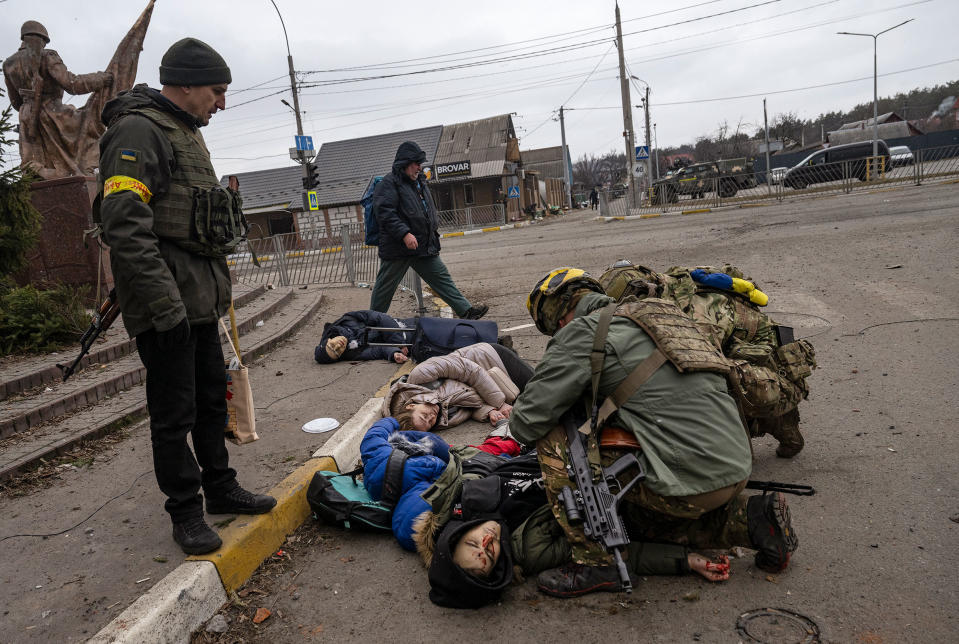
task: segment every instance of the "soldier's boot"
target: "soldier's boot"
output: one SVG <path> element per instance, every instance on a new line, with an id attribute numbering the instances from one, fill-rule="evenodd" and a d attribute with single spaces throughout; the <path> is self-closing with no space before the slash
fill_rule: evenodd
<path id="1" fill-rule="evenodd" d="M 800 419 L 798 409 L 794 409 L 779 417 L 757 419 L 755 423 L 757 431 L 756 435 L 771 434 L 779 443 L 776 452 L 777 456 L 784 458 L 791 458 L 798 454 L 804 447 L 804 439 L 799 429 Z"/>
<path id="2" fill-rule="evenodd" d="M 786 570 L 792 554 L 798 548 L 798 538 L 792 526 L 789 508 L 783 493 L 776 492 L 750 497 L 747 503 L 747 520 L 749 537 L 753 547 L 757 550 L 755 557 L 755 565 L 764 571 L 776 573 Z"/>
<path id="3" fill-rule="evenodd" d="M 592 566 L 570 563 L 563 566 L 540 573 L 537 580 L 539 590 L 548 595 L 561 598 L 567 598 L 576 597 L 593 592 L 616 592 L 623 590 L 617 566 Z M 635 585 L 636 581 L 635 577 L 630 573 L 631 582 Z"/>

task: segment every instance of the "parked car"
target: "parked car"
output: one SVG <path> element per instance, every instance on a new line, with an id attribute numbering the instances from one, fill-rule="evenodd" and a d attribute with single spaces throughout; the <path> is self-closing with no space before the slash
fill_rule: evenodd
<path id="1" fill-rule="evenodd" d="M 689 195 L 693 198 L 703 198 L 707 192 L 717 191 L 720 197 L 727 198 L 734 196 L 739 190 L 755 187 L 756 183 L 752 160 L 739 158 L 690 165 L 653 183 L 653 195 L 658 194 L 666 201 L 674 203 L 678 201 L 679 195 Z"/>
<path id="2" fill-rule="evenodd" d="M 783 178 L 783 185 L 796 189 L 802 189 L 811 184 L 842 180 L 848 167 L 848 176 L 858 178 L 861 182 L 871 178 L 868 173 L 873 172 L 866 160 L 873 156 L 873 141 L 866 141 L 829 147 L 814 152 L 788 171 Z M 877 144 L 878 156 L 886 158 L 879 167 L 890 168 L 890 151 L 885 141 L 879 140 Z"/>
<path id="3" fill-rule="evenodd" d="M 911 165 L 915 162 L 913 154 L 908 146 L 894 146 L 889 149 L 891 160 L 892 167 Z"/>
<path id="4" fill-rule="evenodd" d="M 773 185 L 777 185 L 782 183 L 783 179 L 790 168 L 784 167 L 777 167 L 773 168 L 769 171 L 769 183 Z"/>

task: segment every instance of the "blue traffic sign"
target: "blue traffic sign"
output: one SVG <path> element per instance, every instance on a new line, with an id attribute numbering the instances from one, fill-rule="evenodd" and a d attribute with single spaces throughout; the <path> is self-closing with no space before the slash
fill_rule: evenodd
<path id="1" fill-rule="evenodd" d="M 318 210 L 318 199 L 316 191 L 308 191 L 309 210 L 314 211 Z"/>
<path id="2" fill-rule="evenodd" d="M 295 142 L 297 150 L 314 150 L 312 136 L 295 136 Z"/>
<path id="3" fill-rule="evenodd" d="M 649 150 L 647 146 L 635 146 L 635 159 L 636 161 L 648 159 L 649 157 Z"/>
<path id="4" fill-rule="evenodd" d="M 509 186 L 507 192 L 507 198 L 520 198 L 520 191 L 519 186 Z"/>

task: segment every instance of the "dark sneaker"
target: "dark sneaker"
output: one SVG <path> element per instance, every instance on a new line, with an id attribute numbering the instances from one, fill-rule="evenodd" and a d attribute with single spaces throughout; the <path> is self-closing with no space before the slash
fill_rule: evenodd
<path id="1" fill-rule="evenodd" d="M 239 486 L 221 496 L 206 498 L 206 511 L 211 514 L 261 514 L 269 512 L 276 504 L 276 499 L 270 496 L 251 493 Z"/>
<path id="2" fill-rule="evenodd" d="M 776 573 L 785 570 L 789 563 L 791 555 L 798 547 L 798 538 L 791 524 L 791 516 L 784 494 L 779 492 L 754 496 L 747 501 L 747 523 L 750 540 L 757 551 L 755 558 L 755 565 L 764 571 Z"/>
<path id="3" fill-rule="evenodd" d="M 222 544 L 221 538 L 205 521 L 202 517 L 195 517 L 173 524 L 173 538 L 185 553 L 193 555 L 198 555 L 211 552 L 219 548 Z"/>
<path id="4" fill-rule="evenodd" d="M 617 566 L 588 566 L 580 564 L 570 563 L 558 568 L 545 571 L 539 574 L 537 581 L 538 587 L 541 592 L 554 597 L 567 598 L 576 597 L 593 592 L 619 592 L 622 588 Z"/>
<path id="5" fill-rule="evenodd" d="M 485 316 L 489 309 L 488 305 L 480 305 L 476 306 L 471 306 L 460 318 L 462 319 L 477 320 Z"/>
<path id="6" fill-rule="evenodd" d="M 497 343 L 511 350 L 515 349 L 514 348 L 513 341 L 511 335 L 505 335 L 497 338 Z"/>

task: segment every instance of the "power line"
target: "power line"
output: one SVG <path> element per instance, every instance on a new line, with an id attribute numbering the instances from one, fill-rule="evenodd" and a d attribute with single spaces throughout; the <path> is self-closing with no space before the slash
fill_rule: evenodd
<path id="1" fill-rule="evenodd" d="M 520 55 L 486 59 L 469 63 L 464 63 L 422 70 L 417 70 L 372 76 L 337 79 L 312 83 L 308 86 L 324 86 L 414 75 L 452 70 L 499 63 L 506 61 L 510 62 L 536 57 L 581 49 L 609 41 L 609 37 L 594 40 L 535 51 Z M 783 0 L 765 0 L 765 1 L 739 8 L 699 17 L 635 31 L 625 35 L 632 35 L 659 30 L 739 12 L 780 2 Z M 322 69 L 302 72 L 302 74 L 312 74 L 323 73 Z"/>

